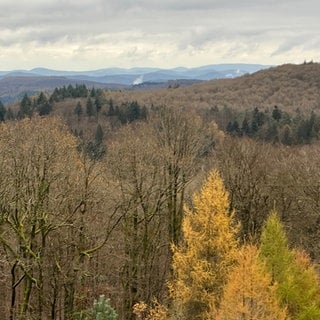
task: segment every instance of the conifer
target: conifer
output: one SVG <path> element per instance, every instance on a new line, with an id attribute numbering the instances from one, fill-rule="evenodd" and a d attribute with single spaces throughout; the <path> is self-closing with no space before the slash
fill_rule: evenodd
<path id="1" fill-rule="evenodd" d="M 183 229 L 184 243 L 179 247 L 174 246 L 173 265 L 173 272 L 174 278 L 170 285 L 171 293 L 174 303 L 175 310 L 182 319 L 207 319 L 209 313 L 212 313 L 218 307 L 225 283 L 227 279 L 228 271 L 234 263 L 237 249 L 237 243 L 236 236 L 238 229 L 234 224 L 233 215 L 229 209 L 228 194 L 224 187 L 223 182 L 218 172 L 215 170 L 210 173 L 199 194 L 194 196 L 193 201 L 194 209 L 185 208 L 185 217 L 183 223 Z"/>
<path id="2" fill-rule="evenodd" d="M 229 276 L 227 285 L 225 286 L 224 293 L 216 320 L 236 320 L 240 319 L 247 320 L 285 320 L 287 317 L 285 308 L 281 308 L 276 293 L 276 285 L 272 284 L 271 277 L 265 270 L 265 266 L 258 258 L 258 251 L 256 247 L 252 245 L 245 245 L 239 252 L 237 264 L 233 269 Z"/>
<path id="3" fill-rule="evenodd" d="M 260 258 L 266 265 L 268 272 L 270 272 L 273 281 L 278 284 L 277 294 L 283 306 L 287 306 L 290 319 L 297 320 L 313 320 L 320 319 L 320 300 L 319 279 L 309 258 L 302 250 L 295 250 L 289 248 L 286 234 L 276 212 L 274 210 L 270 215 L 265 225 L 261 236 L 260 253 Z"/>

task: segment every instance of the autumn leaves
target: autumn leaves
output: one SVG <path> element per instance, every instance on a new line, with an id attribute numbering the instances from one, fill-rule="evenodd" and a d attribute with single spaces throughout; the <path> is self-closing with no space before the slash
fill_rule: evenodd
<path id="1" fill-rule="evenodd" d="M 251 151 L 249 144 L 225 146 L 225 167 L 232 168 L 223 177 L 232 195 L 232 185 L 242 187 L 241 191 L 246 191 L 247 199 L 240 192 L 236 195 L 236 203 L 250 204 L 255 201 L 259 203 L 248 210 L 243 207 L 234 212 L 230 210 L 228 193 L 218 171 L 211 171 L 201 189 L 190 202 L 186 192 L 186 185 L 196 190 L 203 170 L 194 185 L 189 184 L 196 170 L 202 163 L 211 166 L 210 159 L 197 156 L 209 151 L 213 140 L 202 124 L 183 114 L 164 113 L 150 123 L 132 127 L 123 128 L 109 147 L 105 160 L 93 161 L 77 148 L 77 141 L 57 118 L 33 118 L 0 125 L 1 170 L 0 191 L 0 243 L 2 251 L 0 287 L 5 288 L 0 307 L 0 318 L 19 319 L 35 318 L 44 320 L 51 310 L 50 319 L 72 319 L 74 311 L 85 310 L 93 297 L 101 293 L 109 294 L 113 305 L 122 319 L 183 320 L 247 320 L 313 320 L 320 319 L 319 282 L 312 263 L 304 252 L 290 247 L 283 227 L 276 213 L 272 212 L 263 226 L 263 200 L 254 198 L 252 190 L 265 184 L 265 171 L 250 175 L 265 166 L 260 155 L 261 148 Z M 249 227 L 244 224 L 256 212 L 261 215 Z M 239 155 L 246 153 L 244 159 L 226 157 L 231 151 Z M 235 164 L 242 168 L 241 176 L 237 175 Z M 169 279 L 170 297 L 166 286 Z"/>
<path id="2" fill-rule="evenodd" d="M 182 244 L 174 247 L 173 264 L 173 279 L 170 284 L 170 291 L 173 302 L 173 311 L 176 319 L 208 319 L 223 320 L 254 319 L 258 320 L 311 319 L 320 319 L 320 309 L 319 282 L 312 265 L 305 253 L 297 250 L 291 250 L 288 246 L 285 232 L 275 211 L 271 213 L 264 226 L 260 242 L 256 244 L 249 243 L 241 244 L 237 241 L 237 235 L 240 227 L 235 224 L 233 213 L 229 211 L 228 194 L 224 187 L 223 182 L 218 172 L 214 170 L 210 174 L 199 194 L 193 198 L 193 209 L 185 208 L 186 213 L 183 224 L 183 230 L 184 240 Z"/>
<path id="3" fill-rule="evenodd" d="M 199 195 L 194 197 L 194 211 L 186 207 L 186 214 L 183 225 L 184 243 L 179 247 L 174 247 L 173 266 L 175 280 L 171 283 L 171 293 L 175 306 L 179 311 L 186 318 L 190 317 L 194 319 L 207 319 L 206 314 L 209 313 L 211 308 L 218 306 L 223 290 L 223 286 L 226 281 L 228 269 L 234 264 L 234 259 L 237 249 L 236 232 L 236 228 L 233 224 L 232 217 L 228 212 L 228 196 L 219 177 L 217 172 L 213 171 L 204 185 Z"/>

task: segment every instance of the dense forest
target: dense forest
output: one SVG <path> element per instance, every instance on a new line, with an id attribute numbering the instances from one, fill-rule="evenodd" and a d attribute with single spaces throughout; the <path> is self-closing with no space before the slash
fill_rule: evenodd
<path id="1" fill-rule="evenodd" d="M 297 66 L 285 65 L 235 79 L 209 82 L 186 87 L 134 92 L 105 91 L 80 85 L 57 88 L 51 93 L 43 92 L 36 96 L 25 95 L 21 101 L 10 105 L 0 104 L 0 209 L 0 319 L 55 319 L 59 320 L 124 319 L 172 320 L 207 319 L 315 320 L 320 318 L 320 291 L 318 272 L 320 260 L 319 232 L 320 186 L 320 133 L 319 64 L 312 63 Z"/>

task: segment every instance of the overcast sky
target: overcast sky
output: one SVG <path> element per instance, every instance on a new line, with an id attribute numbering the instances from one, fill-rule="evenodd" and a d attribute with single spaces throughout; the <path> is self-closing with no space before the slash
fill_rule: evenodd
<path id="1" fill-rule="evenodd" d="M 156 0 L 0 0 L 0 70 L 19 69 L 30 69 L 34 67 L 43 67 L 68 70 L 89 70 L 108 67 L 130 67 L 141 66 L 172 67 L 183 66 L 187 67 L 221 63 L 255 63 L 268 64 L 301 63 L 305 60 L 320 61 L 320 0 Z"/>

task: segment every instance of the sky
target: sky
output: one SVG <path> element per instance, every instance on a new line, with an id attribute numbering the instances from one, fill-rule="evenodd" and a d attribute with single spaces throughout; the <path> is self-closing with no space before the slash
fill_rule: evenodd
<path id="1" fill-rule="evenodd" d="M 320 62 L 320 0 L 155 0 L 0 0 L 0 70 L 31 69 L 35 67 L 44 67 L 59 70 L 91 70 L 112 67 L 153 67 L 170 68 L 182 66 L 189 67 L 225 63 L 255 63 L 273 65 L 288 63 L 302 63 L 306 61 Z"/>

